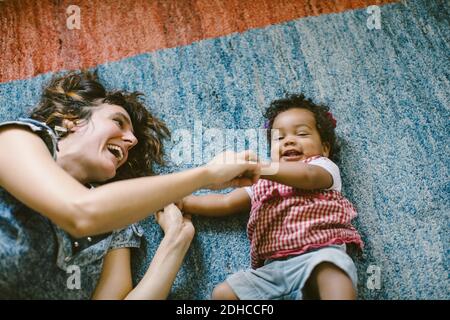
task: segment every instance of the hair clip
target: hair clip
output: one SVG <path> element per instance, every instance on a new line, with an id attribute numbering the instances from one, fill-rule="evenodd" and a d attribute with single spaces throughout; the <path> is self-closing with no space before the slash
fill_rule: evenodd
<path id="1" fill-rule="evenodd" d="M 328 119 L 329 119 L 332 124 L 333 128 L 336 128 L 337 121 L 336 120 L 333 116 L 331 112 L 327 112 L 326 115 Z"/>
<path id="2" fill-rule="evenodd" d="M 67 128 L 56 125 L 55 124 L 54 130 L 57 134 L 60 137 L 65 136 L 63 135 L 67 134 L 68 130 Z"/>

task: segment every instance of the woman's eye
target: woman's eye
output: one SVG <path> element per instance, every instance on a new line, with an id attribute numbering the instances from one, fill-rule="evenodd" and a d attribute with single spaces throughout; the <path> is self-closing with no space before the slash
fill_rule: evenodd
<path id="1" fill-rule="evenodd" d="M 114 119 L 114 120 L 118 125 L 120 128 L 123 128 L 123 121 L 120 119 Z"/>

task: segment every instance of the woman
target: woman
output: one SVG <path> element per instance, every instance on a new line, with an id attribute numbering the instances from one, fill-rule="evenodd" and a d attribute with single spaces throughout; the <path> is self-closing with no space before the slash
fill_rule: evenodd
<path id="1" fill-rule="evenodd" d="M 0 298 L 31 298 L 162 299 L 166 298 L 194 234 L 194 229 L 189 217 L 184 217 L 172 203 L 201 188 L 251 185 L 258 177 L 259 166 L 251 161 L 255 157 L 247 152 L 239 154 L 227 153 L 227 157 L 239 159 L 233 163 L 221 163 L 222 155 L 204 166 L 182 172 L 160 176 L 151 176 L 153 163 L 163 164 L 163 139 L 170 135 L 164 123 L 151 115 L 138 99 L 139 93 L 107 92 L 93 73 L 86 72 L 70 74 L 54 79 L 44 91 L 40 102 L 27 119 L 0 124 L 0 232 Z M 156 217 L 165 234 L 145 276 L 133 290 L 130 266 L 130 247 L 139 247 L 142 232 L 138 226 L 132 225 L 164 207 L 164 211 L 158 212 Z"/>

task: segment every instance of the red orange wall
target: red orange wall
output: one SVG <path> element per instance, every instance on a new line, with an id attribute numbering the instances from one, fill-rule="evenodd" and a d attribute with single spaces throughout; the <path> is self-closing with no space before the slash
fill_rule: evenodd
<path id="1" fill-rule="evenodd" d="M 132 0 L 128 1 L 106 0 L 65 0 L 61 1 L 41 0 L 5 0 L 0 2 L 0 82 L 31 77 L 41 73 L 66 69 L 78 69 L 92 66 L 145 52 L 188 44 L 202 39 L 216 37 L 308 16 L 341 12 L 347 10 L 365 7 L 372 4 L 384 4 L 397 1 L 389 0 L 216 0 Z M 78 5 L 81 10 L 81 29 L 68 30 L 65 22 L 69 16 L 66 12 L 68 5 Z"/>

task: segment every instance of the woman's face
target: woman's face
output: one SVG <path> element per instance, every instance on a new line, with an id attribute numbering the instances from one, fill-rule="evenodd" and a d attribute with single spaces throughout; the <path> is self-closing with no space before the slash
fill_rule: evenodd
<path id="1" fill-rule="evenodd" d="M 118 168 L 123 165 L 127 161 L 129 150 L 137 144 L 137 140 L 133 132 L 133 127 L 129 116 L 125 109 L 116 105 L 106 104 L 102 104 L 97 107 L 93 107 L 92 115 L 89 121 L 82 120 L 71 128 L 69 135 L 62 139 L 59 143 L 58 163 L 67 171 L 78 180 L 83 183 L 106 181 L 114 177 Z"/>

